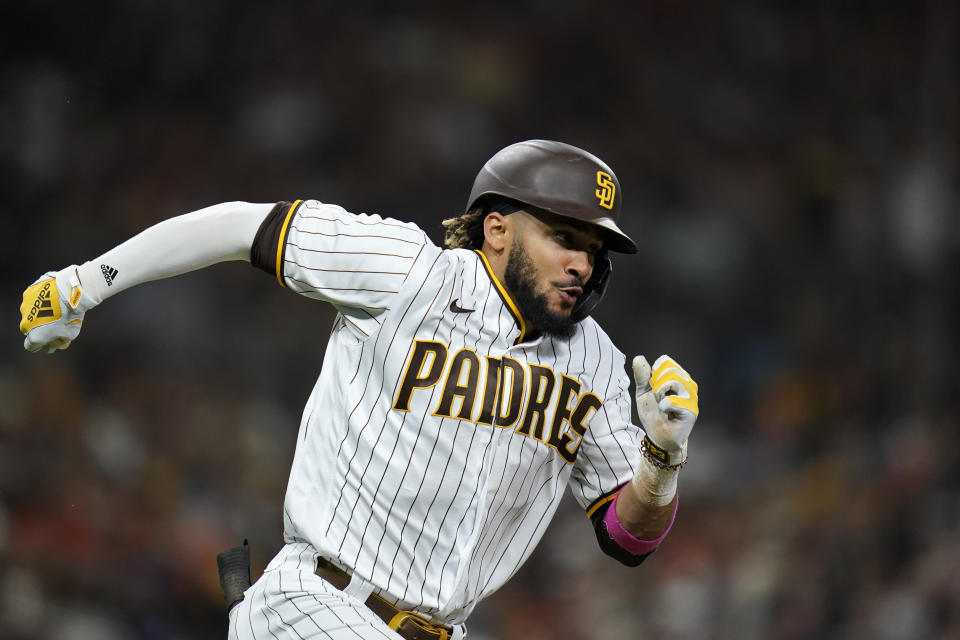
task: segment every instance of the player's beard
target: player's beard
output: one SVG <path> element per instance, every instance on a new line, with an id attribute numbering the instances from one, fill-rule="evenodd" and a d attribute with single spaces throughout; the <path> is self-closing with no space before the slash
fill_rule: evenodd
<path id="1" fill-rule="evenodd" d="M 564 314 L 553 312 L 549 307 L 547 295 L 537 292 L 536 287 L 537 269 L 520 242 L 514 241 L 510 251 L 504 277 L 504 283 L 526 323 L 533 329 L 548 335 L 566 339 L 572 336 L 576 323 L 572 319 L 570 313 Z"/>

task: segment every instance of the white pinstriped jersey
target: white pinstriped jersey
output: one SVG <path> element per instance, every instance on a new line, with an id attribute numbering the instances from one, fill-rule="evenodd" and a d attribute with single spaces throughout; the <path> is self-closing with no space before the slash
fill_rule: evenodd
<path id="1" fill-rule="evenodd" d="M 261 266 L 275 259 L 278 279 L 295 292 L 332 303 L 338 311 L 321 373 L 304 411 L 285 501 L 284 520 L 286 541 L 306 541 L 327 557 L 356 573 L 400 606 L 453 624 L 464 621 L 478 601 L 498 588 L 519 568 L 543 535 L 567 486 L 587 511 L 611 499 L 617 487 L 630 480 L 639 461 L 641 430 L 630 423 L 631 402 L 623 356 L 593 319 L 582 320 L 569 340 L 546 337 L 525 341 L 526 324 L 479 251 L 439 249 L 416 225 L 351 212 L 311 200 L 275 209 L 272 234 L 260 228 Z"/>

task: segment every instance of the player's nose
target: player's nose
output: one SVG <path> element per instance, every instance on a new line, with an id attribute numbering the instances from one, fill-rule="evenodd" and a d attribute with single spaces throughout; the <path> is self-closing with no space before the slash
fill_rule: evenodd
<path id="1" fill-rule="evenodd" d="M 592 272 L 592 260 L 589 252 L 582 250 L 571 250 L 566 265 L 566 273 L 576 277 L 584 283 L 588 281 Z"/>

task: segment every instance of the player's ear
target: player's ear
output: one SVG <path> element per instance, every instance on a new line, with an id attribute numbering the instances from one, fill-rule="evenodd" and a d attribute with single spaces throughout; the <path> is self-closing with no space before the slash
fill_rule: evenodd
<path id="1" fill-rule="evenodd" d="M 484 220 L 483 226 L 484 232 L 484 243 L 495 252 L 500 253 L 510 246 L 509 241 L 510 225 L 506 217 L 499 212 L 493 211 L 488 214 Z"/>

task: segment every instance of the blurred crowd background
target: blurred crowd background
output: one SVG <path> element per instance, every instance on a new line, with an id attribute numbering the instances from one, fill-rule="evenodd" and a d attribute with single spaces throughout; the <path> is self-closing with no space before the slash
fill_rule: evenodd
<path id="1" fill-rule="evenodd" d="M 12 639 L 156 640 L 224 637 L 227 629 L 214 555 L 249 538 L 257 574 L 281 545 L 281 505 L 301 409 L 318 374 L 332 318 L 331 308 L 293 295 L 244 263 L 232 263 L 129 290 L 92 312 L 72 349 L 49 357 L 25 353 L 16 327 L 21 291 L 44 271 L 85 261 L 167 217 L 226 200 L 271 201 L 308 197 L 418 223 L 439 243 L 441 218 L 461 212 L 477 169 L 499 147 L 529 137 L 555 138 L 589 149 L 614 166 L 623 186 L 623 228 L 642 246 L 639 257 L 618 256 L 612 286 L 596 315 L 625 354 L 675 355 L 700 381 L 702 412 L 681 477 L 679 518 L 667 541 L 642 567 L 629 569 L 600 554 L 587 518 L 569 499 L 534 557 L 504 589 L 479 607 L 469 626 L 473 640 L 800 639 L 960 639 L 960 476 L 957 380 L 960 266 L 958 175 L 958 7 L 952 0 L 794 3 L 534 0 L 518 2 L 174 2 L 151 0 L 76 3 L 42 1 L 3 4 L 0 73 L 0 297 L 6 321 L 0 348 L 0 637 Z"/>

